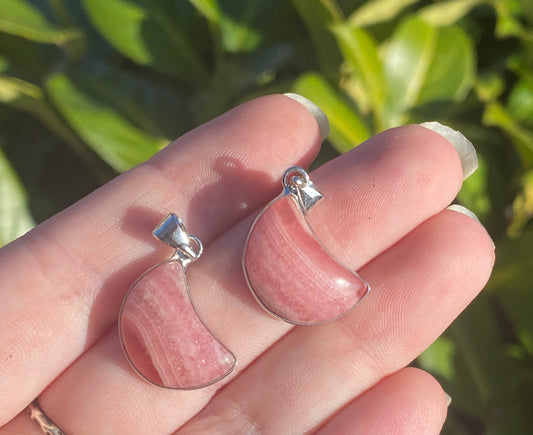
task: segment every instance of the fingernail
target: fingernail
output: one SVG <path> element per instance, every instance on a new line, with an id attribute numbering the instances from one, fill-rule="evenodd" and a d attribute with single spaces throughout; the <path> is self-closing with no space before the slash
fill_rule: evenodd
<path id="1" fill-rule="evenodd" d="M 447 407 L 449 407 L 452 402 L 452 399 L 450 395 L 445 392 Z"/>
<path id="2" fill-rule="evenodd" d="M 478 222 L 479 223 L 481 223 L 476 215 L 470 210 L 465 207 L 458 204 L 453 204 L 449 206 L 446 209 L 456 211 L 460 213 L 464 214 L 472 218 Z"/>
<path id="3" fill-rule="evenodd" d="M 479 223 L 481 223 L 476 215 L 470 210 L 465 207 L 458 204 L 453 204 L 449 206 L 448 205 L 447 210 L 450 210 L 458 212 L 470 217 L 475 220 Z M 492 243 L 493 248 L 495 249 L 495 245 L 492 239 L 489 234 L 489 237 Z"/>
<path id="4" fill-rule="evenodd" d="M 463 175 L 463 179 L 468 178 L 471 174 L 475 172 L 478 167 L 477 153 L 472 143 L 460 132 L 437 122 L 425 122 L 420 125 L 433 131 L 439 134 L 448 140 L 454 147 L 459 155 L 461 162 Z"/>
<path id="5" fill-rule="evenodd" d="M 314 103 L 308 99 L 298 94 L 292 93 L 285 93 L 284 95 L 298 102 L 304 106 L 312 115 L 315 119 L 318 125 L 321 138 L 322 142 L 328 135 L 330 130 L 329 121 L 325 113 Z"/>

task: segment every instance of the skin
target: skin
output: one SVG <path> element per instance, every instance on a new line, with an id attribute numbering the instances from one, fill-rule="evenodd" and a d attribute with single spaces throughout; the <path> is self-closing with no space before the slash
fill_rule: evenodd
<path id="1" fill-rule="evenodd" d="M 310 176 L 327 198 L 308 217 L 322 243 L 346 266 L 357 271 L 371 284 L 372 291 L 353 311 L 335 322 L 313 327 L 295 327 L 269 316 L 255 302 L 244 281 L 241 269 L 242 245 L 255 214 L 281 190 L 280 180 L 287 166 L 308 166 L 319 150 L 320 136 L 315 120 L 302 105 L 284 96 L 276 95 L 253 100 L 186 134 L 146 163 L 122 175 L 0 251 L 1 296 L 0 317 L 0 404 L 0 434 L 40 433 L 23 409 L 38 395 L 45 413 L 68 433 L 180 433 L 329 433 L 438 434 L 446 416 L 446 395 L 431 375 L 406 366 L 434 341 L 485 285 L 494 263 L 494 249 L 489 236 L 480 224 L 464 214 L 443 209 L 452 202 L 462 183 L 461 161 L 451 144 L 440 135 L 417 125 L 388 130 L 314 171 Z M 115 323 L 123 296 L 139 274 L 170 255 L 169 249 L 150 237 L 151 230 L 167 212 L 175 212 L 204 243 L 205 254 L 189 268 L 189 284 L 200 313 L 212 331 L 238 358 L 237 370 L 222 382 L 195 391 L 172 391 L 151 386 L 136 375 L 122 355 Z"/>

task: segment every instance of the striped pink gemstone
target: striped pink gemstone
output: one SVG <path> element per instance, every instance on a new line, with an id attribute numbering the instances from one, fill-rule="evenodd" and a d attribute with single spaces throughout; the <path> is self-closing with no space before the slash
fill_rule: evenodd
<path id="1" fill-rule="evenodd" d="M 253 293 L 258 300 L 268 311 L 289 322 L 297 324 L 316 324 L 336 319 L 352 309 L 369 291 L 369 285 L 357 274 L 350 271 L 337 262 L 319 241 L 292 197 L 288 195 L 273 201 L 255 221 L 250 233 L 243 259 L 246 276 Z"/>
<path id="2" fill-rule="evenodd" d="M 182 389 L 193 389 L 208 385 L 222 378 L 231 372 L 236 362 L 234 355 L 215 338 L 200 320 L 190 300 L 181 263 L 175 260 L 161 263 L 143 274 L 131 288 L 123 304 L 119 319 L 119 329 L 122 345 L 129 361 L 136 371 L 153 384 L 167 388 Z"/>

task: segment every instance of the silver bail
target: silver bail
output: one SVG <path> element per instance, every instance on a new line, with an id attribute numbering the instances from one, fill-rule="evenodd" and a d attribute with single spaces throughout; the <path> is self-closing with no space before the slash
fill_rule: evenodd
<path id="1" fill-rule="evenodd" d="M 188 234 L 184 223 L 178 216 L 173 213 L 171 213 L 164 218 L 155 228 L 152 233 L 155 237 L 167 245 L 177 250 L 175 255 L 183 261 L 194 261 L 201 255 L 203 248 L 200 240 L 196 237 Z M 191 240 L 195 244 L 191 245 Z"/>
<path id="2" fill-rule="evenodd" d="M 303 168 L 296 166 L 287 169 L 283 178 L 283 185 L 285 189 L 285 194 L 290 194 L 295 198 L 302 213 L 307 214 L 318 202 L 324 198 L 324 195 L 318 190 L 310 179 L 308 173 Z"/>
<path id="3" fill-rule="evenodd" d="M 189 237 L 186 231 L 184 222 L 175 214 L 171 213 L 164 218 L 156 227 L 153 231 L 153 235 L 158 239 L 172 248 L 177 249 L 180 245 L 189 244 Z"/>
<path id="4" fill-rule="evenodd" d="M 307 214 L 318 202 L 324 198 L 323 194 L 315 188 L 313 183 L 311 182 L 306 186 L 297 190 L 298 197 L 298 201 L 300 208 L 304 214 Z"/>

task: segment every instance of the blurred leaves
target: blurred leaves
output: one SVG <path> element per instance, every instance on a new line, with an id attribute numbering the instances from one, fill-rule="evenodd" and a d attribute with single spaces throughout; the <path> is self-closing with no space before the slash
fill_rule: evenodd
<path id="1" fill-rule="evenodd" d="M 257 4 L 257 1 L 248 1 L 245 6 L 241 8 L 241 19 L 234 19 L 223 11 L 217 1 L 211 0 L 191 0 L 191 2 L 206 19 L 211 22 L 218 31 L 223 48 L 229 52 L 248 52 L 254 50 L 257 46 L 260 40 L 260 34 L 249 26 L 248 20 L 254 15 L 254 9 Z"/>
<path id="2" fill-rule="evenodd" d="M 397 17 L 402 10 L 407 7 L 418 2 L 418 0 L 372 0 L 363 4 L 352 13 L 347 20 L 350 26 L 355 27 L 363 27 L 380 23 L 385 22 Z"/>
<path id="3" fill-rule="evenodd" d="M 344 59 L 339 85 L 353 101 L 353 106 L 358 108 L 350 115 L 358 121 L 341 127 L 338 122 L 333 126 L 330 141 L 336 149 L 344 151 L 350 146 L 345 140 L 351 140 L 352 147 L 368 137 L 369 132 L 361 129 L 365 124 L 372 125 L 375 132 L 414 121 L 410 111 L 428 105 L 463 101 L 473 85 L 475 74 L 475 55 L 471 41 L 463 30 L 456 26 L 439 27 L 431 24 L 418 17 L 408 16 L 400 22 L 388 39 L 380 45 L 368 31 L 353 24 L 360 21 L 351 19 L 344 21 L 330 16 L 323 24 L 335 35 Z M 318 93 L 312 89 L 315 85 L 302 87 L 301 83 L 310 80 L 305 76 L 295 84 L 293 89 L 312 99 Z M 375 8 L 382 13 L 383 20 L 389 16 L 384 13 L 387 2 L 380 1 L 367 3 L 364 8 Z M 333 119 L 338 119 L 338 114 L 329 113 L 326 106 L 325 113 Z M 320 87 L 326 86 L 323 80 Z M 342 129 L 345 134 L 338 133 Z"/>
<path id="4" fill-rule="evenodd" d="M 472 8 L 486 1 L 487 0 L 449 0 L 447 1 L 442 1 L 426 7 L 421 10 L 419 16 L 425 21 L 431 24 L 441 26 L 449 26 L 465 16 Z"/>
<path id="5" fill-rule="evenodd" d="M 192 8 L 178 7 L 176 3 L 168 0 L 83 0 L 83 4 L 91 21 L 110 44 L 124 55 L 141 64 L 150 66 L 159 71 L 175 75 L 191 82 L 206 78 L 207 72 L 193 43 L 195 34 L 192 27 L 195 21 Z"/>
<path id="6" fill-rule="evenodd" d="M 78 194 L 145 160 L 177 136 L 256 95 L 293 90 L 320 104 L 330 119 L 331 131 L 318 162 L 349 150 L 381 130 L 406 123 L 436 120 L 462 130 L 478 148 L 479 170 L 465 182 L 457 200 L 477 213 L 497 243 L 497 265 L 485 292 L 417 362 L 438 377 L 453 399 L 444 434 L 521 434 L 530 432 L 529 402 L 533 401 L 533 293 L 532 288 L 533 248 L 533 5 L 522 0 L 290 0 L 252 0 L 246 3 L 227 0 L 84 0 L 80 2 L 23 0 L 0 0 L 0 139 L 3 149 L 0 155 L 0 245 L 8 242 L 34 225 L 27 204 L 39 220 L 71 201 L 64 186 L 79 188 Z M 56 154 L 61 150 L 67 156 L 61 164 Z"/>
<path id="7" fill-rule="evenodd" d="M 83 37 L 83 33 L 79 29 L 73 28 L 62 29 L 50 23 L 40 11 L 25 0 L 0 0 L 0 9 L 2 12 L 0 15 L 0 31 L 36 42 L 62 45 L 70 41 Z"/>
<path id="8" fill-rule="evenodd" d="M 124 171 L 146 160 L 168 142 L 148 135 L 134 126 L 116 112 L 108 107 L 100 105 L 77 88 L 67 75 L 61 74 L 54 74 L 48 79 L 46 86 L 51 99 L 59 111 L 82 139 L 107 163 L 118 171 Z"/>
<path id="9" fill-rule="evenodd" d="M 320 1 L 296 0 L 291 0 L 305 24 L 308 31 L 322 71 L 327 75 L 331 75 L 335 76 L 338 72 L 338 67 L 341 60 L 338 46 L 330 30 L 330 26 L 337 22 L 341 22 L 342 18 L 342 12 L 336 2 L 328 0 Z"/>
<path id="10" fill-rule="evenodd" d="M 34 223 L 27 207 L 27 200 L 25 191 L 20 181 L 2 151 L 0 149 L 0 245 L 3 245 L 23 234 L 33 227 Z"/>
<path id="11" fill-rule="evenodd" d="M 370 137 L 370 132 L 364 122 L 354 109 L 344 100 L 343 96 L 328 83 L 326 79 L 318 74 L 310 73 L 302 76 L 293 84 L 293 91 L 299 94 L 306 96 L 321 107 L 327 114 L 330 124 L 330 131 L 329 138 L 336 150 L 342 153 L 351 149 L 354 145 L 362 142 Z"/>

